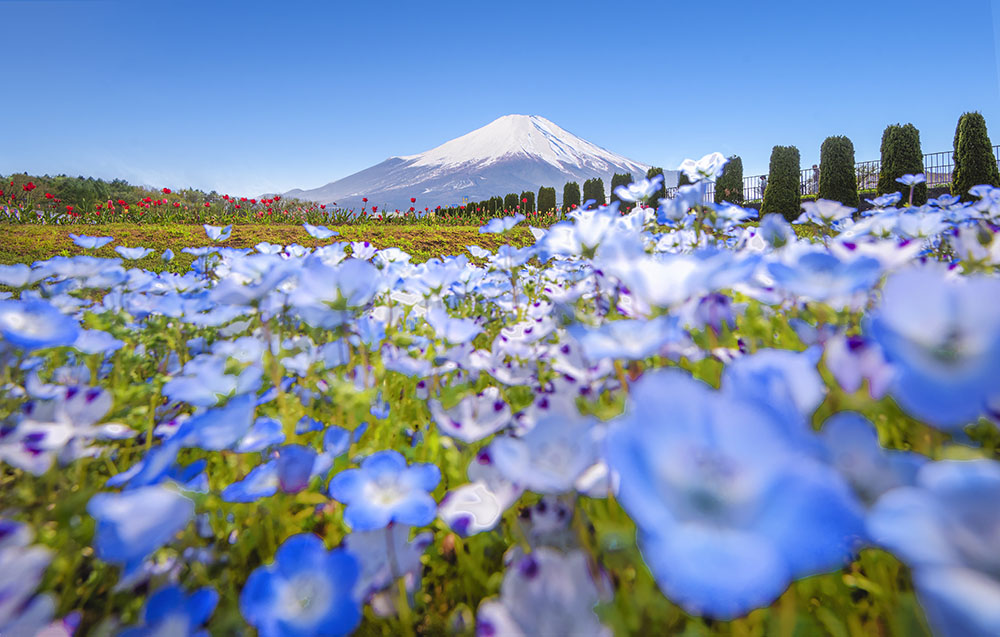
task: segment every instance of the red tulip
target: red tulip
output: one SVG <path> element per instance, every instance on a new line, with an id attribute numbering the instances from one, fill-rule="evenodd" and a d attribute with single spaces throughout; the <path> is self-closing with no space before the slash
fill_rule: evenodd
<path id="1" fill-rule="evenodd" d="M 71 213 L 73 211 L 74 207 L 71 205 L 67 205 L 66 208 L 67 212 Z"/>
<path id="2" fill-rule="evenodd" d="M 45 198 L 48 199 L 53 199 L 54 197 L 55 196 L 51 193 L 47 193 L 49 192 L 45 193 Z"/>
<path id="3" fill-rule="evenodd" d="M 163 188 L 162 191 L 163 194 L 171 194 L 171 189 L 167 188 Z"/>
<path id="4" fill-rule="evenodd" d="M 325 204 L 321 205 L 320 204 L 320 209 L 321 209 L 325 210 L 326 206 Z"/>
<path id="5" fill-rule="evenodd" d="M 22 188 L 24 192 L 29 192 L 35 189 L 36 188 L 35 184 L 32 183 L 34 182 L 29 182 L 25 184 L 24 184 Z"/>
<path id="6" fill-rule="evenodd" d="M 378 208 L 377 206 L 373 206 L 372 208 L 372 212 L 375 213 L 376 213 Z"/>
<path id="7" fill-rule="evenodd" d="M 179 208 L 180 207 L 180 203 L 175 201 L 174 203 L 173 201 L 173 205 L 175 208 Z"/>
<path id="8" fill-rule="evenodd" d="M 209 208 L 211 206 L 210 202 L 206 202 L 202 205 L 204 205 L 204 207 Z"/>
<path id="9" fill-rule="evenodd" d="M 365 197 L 361 200 L 365 203 L 367 203 L 368 199 Z"/>
<path id="10" fill-rule="evenodd" d="M 411 203 L 415 203 L 416 199 L 417 198 L 411 197 L 410 199 Z"/>

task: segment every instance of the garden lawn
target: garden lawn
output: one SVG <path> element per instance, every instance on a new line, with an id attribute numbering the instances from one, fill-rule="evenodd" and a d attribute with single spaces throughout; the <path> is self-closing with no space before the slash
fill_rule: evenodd
<path id="1" fill-rule="evenodd" d="M 53 257 L 86 254 L 103 257 L 120 257 L 113 249 L 117 246 L 152 248 L 155 252 L 128 265 L 155 271 L 186 272 L 195 258 L 180 252 L 182 248 L 212 244 L 202 226 L 181 224 L 146 225 L 124 224 L 90 225 L 30 225 L 13 224 L 0 226 L 0 264 L 31 263 Z M 301 225 L 276 225 L 246 224 L 234 225 L 231 238 L 216 245 L 234 248 L 250 248 L 261 242 L 287 245 L 296 243 L 308 247 L 325 245 L 338 241 L 367 241 L 379 248 L 397 247 L 411 254 L 414 261 L 424 261 L 430 258 L 456 254 L 468 254 L 467 245 L 476 245 L 494 251 L 505 242 L 521 248 L 534 242 L 528 227 L 519 227 L 501 235 L 479 233 L 477 226 L 443 227 L 387 225 L 336 226 L 339 236 L 324 240 L 312 239 Z M 112 236 L 114 241 L 101 249 L 88 251 L 75 246 L 71 235 Z M 169 247 L 177 256 L 169 263 L 164 263 L 159 256 Z"/>

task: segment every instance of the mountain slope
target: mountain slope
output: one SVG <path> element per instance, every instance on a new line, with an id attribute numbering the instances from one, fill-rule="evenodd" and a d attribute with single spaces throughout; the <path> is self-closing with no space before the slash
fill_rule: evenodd
<path id="1" fill-rule="evenodd" d="M 593 177 L 603 177 L 607 189 L 613 173 L 630 173 L 637 179 L 644 176 L 649 167 L 606 150 L 568 132 L 546 119 L 538 116 L 506 115 L 483 127 L 420 154 L 390 158 L 374 166 L 316 189 L 288 191 L 285 195 L 327 204 L 337 203 L 339 207 L 361 208 L 363 196 L 368 198 L 368 206 L 376 205 L 385 210 L 409 209 L 411 197 L 416 197 L 416 208 L 458 205 L 512 192 L 535 191 L 541 186 L 554 186 L 560 199 L 563 185 L 569 181 L 582 182 Z M 668 183 L 677 177 L 672 173 L 667 175 Z"/>

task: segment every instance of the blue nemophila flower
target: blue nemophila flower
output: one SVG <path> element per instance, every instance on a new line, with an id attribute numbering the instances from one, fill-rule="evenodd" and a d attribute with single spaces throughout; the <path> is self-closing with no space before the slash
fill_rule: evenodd
<path id="1" fill-rule="evenodd" d="M 896 191 L 897 192 L 887 193 L 879 196 L 874 199 L 866 199 L 867 202 L 872 204 L 877 208 L 885 208 L 894 205 L 900 201 L 902 196 L 902 192 Z"/>
<path id="2" fill-rule="evenodd" d="M 479 228 L 479 233 L 502 233 L 511 229 L 526 218 L 523 214 L 515 214 L 517 215 L 500 217 L 491 219 L 487 224 Z"/>
<path id="3" fill-rule="evenodd" d="M 471 443 L 484 439 L 507 425 L 511 419 L 511 411 L 506 402 L 502 399 L 498 388 L 490 386 L 476 395 L 469 395 L 462 398 L 456 406 L 446 410 L 438 400 L 430 399 L 427 404 L 432 416 L 442 433 L 467 443 Z"/>
<path id="4" fill-rule="evenodd" d="M 614 194 L 620 199 L 624 201 L 635 202 L 644 202 L 656 193 L 660 188 L 663 182 L 663 174 L 657 174 L 651 179 L 643 179 L 625 186 L 619 186 L 614 190 Z"/>
<path id="5" fill-rule="evenodd" d="M 678 166 L 678 170 L 683 171 L 691 182 L 696 182 L 703 179 L 714 180 L 720 175 L 728 159 L 720 153 L 714 152 L 704 156 L 698 160 L 686 159 Z"/>
<path id="6" fill-rule="evenodd" d="M 926 175 L 922 173 L 917 174 L 906 174 L 896 179 L 895 181 L 904 185 L 912 187 L 926 182 Z"/>
<path id="7" fill-rule="evenodd" d="M 137 260 L 143 258 L 152 252 L 151 249 L 140 247 L 132 247 L 116 246 L 115 251 L 126 260 Z"/>
<path id="8" fill-rule="evenodd" d="M 97 249 L 102 247 L 113 241 L 113 237 L 99 237 L 83 235 L 77 235 L 70 232 L 69 236 L 77 246 L 86 249 Z"/>
<path id="9" fill-rule="evenodd" d="M 857 412 L 838 412 L 825 421 L 821 434 L 828 460 L 848 481 L 865 503 L 872 503 L 882 494 L 892 488 L 913 484 L 918 470 L 926 462 L 927 458 L 911 452 L 883 448 L 879 443 L 875 426 L 866 418 Z"/>
<path id="10" fill-rule="evenodd" d="M 880 278 L 882 270 L 879 261 L 873 258 L 862 256 L 845 262 L 830 253 L 819 251 L 808 251 L 800 254 L 794 263 L 771 262 L 766 268 L 778 287 L 803 300 L 824 302 L 841 307 L 857 294 L 869 290 Z"/>
<path id="11" fill-rule="evenodd" d="M 836 569 L 848 561 L 864 535 L 861 507 L 842 478 L 832 469 L 803 451 L 772 414 L 753 403 L 721 393 L 677 370 L 649 373 L 632 387 L 628 411 L 607 433 L 606 452 L 609 466 L 619 475 L 618 500 L 638 526 L 640 551 L 664 593 L 691 613 L 727 620 L 774 601 L 792 579 Z"/>
<path id="12" fill-rule="evenodd" d="M 208 238 L 214 241 L 223 241 L 228 239 L 232 232 L 232 226 L 231 224 L 223 228 L 223 227 L 204 224 L 204 229 Z"/>
<path id="13" fill-rule="evenodd" d="M 781 248 L 796 241 L 795 231 L 782 215 L 776 214 L 767 214 L 762 217 L 759 229 L 759 235 L 767 244 L 776 249 Z"/>
<path id="14" fill-rule="evenodd" d="M 185 496 L 163 486 L 147 486 L 118 493 L 100 493 L 92 497 L 88 503 L 87 510 L 97 523 L 94 538 L 95 549 L 98 557 L 105 561 L 123 565 L 126 575 L 138 567 L 145 558 L 166 543 L 179 531 L 186 527 L 194 512 L 194 502 Z"/>
<path id="15" fill-rule="evenodd" d="M 922 606 L 936 634 L 948 637 L 990 636 L 1000 633 L 1000 509 L 990 505 L 1000 501 L 1000 462 L 984 459 L 966 461 L 947 461 L 929 462 L 920 469 L 915 485 L 891 489 L 878 500 L 869 517 L 868 526 L 873 540 L 892 551 L 911 567 L 913 580 Z"/>
<path id="16" fill-rule="evenodd" d="M 676 317 L 662 316 L 650 320 L 632 319 L 609 321 L 597 327 L 590 327 L 579 324 L 573 324 L 568 328 L 569 334 L 579 342 L 587 359 L 594 362 L 606 359 L 622 358 L 632 360 L 640 360 L 659 353 L 668 343 L 680 341 L 685 335 L 679 326 Z"/>
<path id="17" fill-rule="evenodd" d="M 219 599 L 218 592 L 208 587 L 200 589 L 188 595 L 177 585 L 168 585 L 151 594 L 142 611 L 142 625 L 128 628 L 119 633 L 118 637 L 148 637 L 164 635 L 207 637 L 209 632 L 198 630 L 207 621 L 214 611 Z"/>
<path id="18" fill-rule="evenodd" d="M 373 595 L 388 588 L 400 577 L 404 578 L 408 590 L 414 589 L 423 568 L 420 558 L 432 543 L 433 535 L 429 532 L 418 533 L 412 540 L 409 539 L 411 527 L 404 524 L 392 524 L 388 528 L 369 531 L 355 531 L 345 536 L 342 546 L 357 559 L 360 567 L 360 575 L 354 590 L 355 598 L 362 603 L 368 603 Z"/>
<path id="19" fill-rule="evenodd" d="M 360 468 L 344 470 L 333 477 L 329 486 L 329 493 L 332 498 L 345 504 L 344 521 L 355 531 L 381 529 L 391 522 L 420 526 L 428 525 L 436 516 L 436 503 L 429 493 L 435 489 L 441 478 L 440 468 L 432 464 L 415 464 L 407 467 L 404 457 L 397 451 L 385 450 L 374 453 L 362 461 Z"/>
<path id="20" fill-rule="evenodd" d="M 254 421 L 254 413 L 256 406 L 256 398 L 251 394 L 243 394 L 232 399 L 223 407 L 206 410 L 188 419 L 181 427 L 175 435 L 185 446 L 217 451 L 230 448 L 238 442 L 249 430 Z"/>
<path id="21" fill-rule="evenodd" d="M 311 534 L 300 534 L 288 538 L 277 550 L 273 564 L 259 567 L 251 573 L 240 596 L 240 609 L 245 619 L 258 630 L 261 637 L 332 637 L 351 633 L 361 621 L 360 603 L 354 598 L 353 592 L 359 577 L 359 564 L 355 557 L 343 549 L 326 550 L 321 539 Z"/>
<path id="22" fill-rule="evenodd" d="M 437 305 L 428 310 L 426 316 L 427 323 L 433 328 L 440 339 L 446 342 L 454 344 L 466 343 L 482 332 L 482 328 L 474 320 L 466 318 L 457 318 L 450 316 L 445 307 Z"/>
<path id="23" fill-rule="evenodd" d="M 10 265 L 0 265 L 0 284 L 16 288 L 23 288 L 31 282 L 32 274 L 32 268 L 24 264 L 14 264 Z"/>
<path id="24" fill-rule="evenodd" d="M 64 314 L 48 302 L 40 300 L 1 300 L 0 305 L 0 336 L 15 347 L 29 351 L 43 348 L 72 345 L 79 335 L 80 327 L 76 320 Z"/>
<path id="25" fill-rule="evenodd" d="M 339 235 L 339 232 L 331 230 L 324 226 L 315 226 L 304 222 L 303 226 L 307 233 L 312 237 L 316 239 L 323 240 Z"/>
<path id="26" fill-rule="evenodd" d="M 804 211 L 796 221 L 796 223 L 802 223 L 809 221 L 822 226 L 832 226 L 835 222 L 845 219 L 850 218 L 857 209 L 843 205 L 838 201 L 821 199 L 816 201 L 807 201 L 802 203 L 801 206 Z"/>
<path id="27" fill-rule="evenodd" d="M 268 447 L 280 444 L 285 441 L 282 424 L 277 420 L 267 417 L 258 417 L 250 428 L 235 447 L 236 452 L 252 452 L 265 451 Z"/>
<path id="28" fill-rule="evenodd" d="M 50 550 L 42 546 L 32 545 L 33 533 L 26 524 L 0 518 L 0 635 L 36 635 L 51 620 L 54 609 L 53 600 L 46 595 L 34 595 L 53 556 Z"/>
<path id="29" fill-rule="evenodd" d="M 1000 393 L 997 379 L 1000 374 L 1000 280 L 981 276 L 953 277 L 942 270 L 926 267 L 907 270 L 892 275 L 886 282 L 880 304 L 869 320 L 869 331 L 881 347 L 887 360 L 897 369 L 889 391 L 905 411 L 936 426 L 954 428 L 973 422 L 986 410 L 987 402 Z"/>
<path id="30" fill-rule="evenodd" d="M 552 548 L 542 547 L 529 554 L 520 556 L 509 565 L 504 576 L 499 599 L 486 600 L 480 605 L 477 615 L 477 635 L 484 637 L 542 635 L 568 635 L 594 637 L 610 637 L 611 631 L 601 623 L 593 608 L 601 601 L 584 554 L 578 550 L 565 555 Z"/>
<path id="31" fill-rule="evenodd" d="M 168 247 L 161 255 L 161 260 L 165 262 L 169 262 L 173 260 L 174 256 L 174 252 Z"/>
<path id="32" fill-rule="evenodd" d="M 598 444 L 603 432 L 594 418 L 581 416 L 575 412 L 575 407 L 571 405 L 566 408 L 548 411 L 541 415 L 529 431 L 518 437 L 508 435 L 495 437 L 488 448 L 489 456 L 500 472 L 510 481 L 536 493 L 563 493 L 575 491 L 577 480 L 598 461 Z"/>

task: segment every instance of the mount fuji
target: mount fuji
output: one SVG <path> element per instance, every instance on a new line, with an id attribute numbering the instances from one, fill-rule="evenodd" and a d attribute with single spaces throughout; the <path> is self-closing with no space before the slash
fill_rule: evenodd
<path id="1" fill-rule="evenodd" d="M 362 197 L 368 198 L 368 206 L 376 205 L 385 210 L 408 209 L 414 196 L 418 208 L 455 205 L 528 190 L 536 192 L 541 185 L 554 187 L 560 200 L 565 182 L 576 181 L 582 186 L 585 180 L 596 177 L 603 178 L 607 190 L 613 173 L 631 173 L 635 180 L 644 177 L 649 166 L 613 153 L 570 133 L 543 117 L 511 114 L 501 117 L 483 127 L 417 155 L 392 157 L 378 164 L 315 189 L 288 191 L 284 196 L 336 205 L 341 208 L 362 208 Z M 668 186 L 676 183 L 677 171 L 664 171 Z"/>

